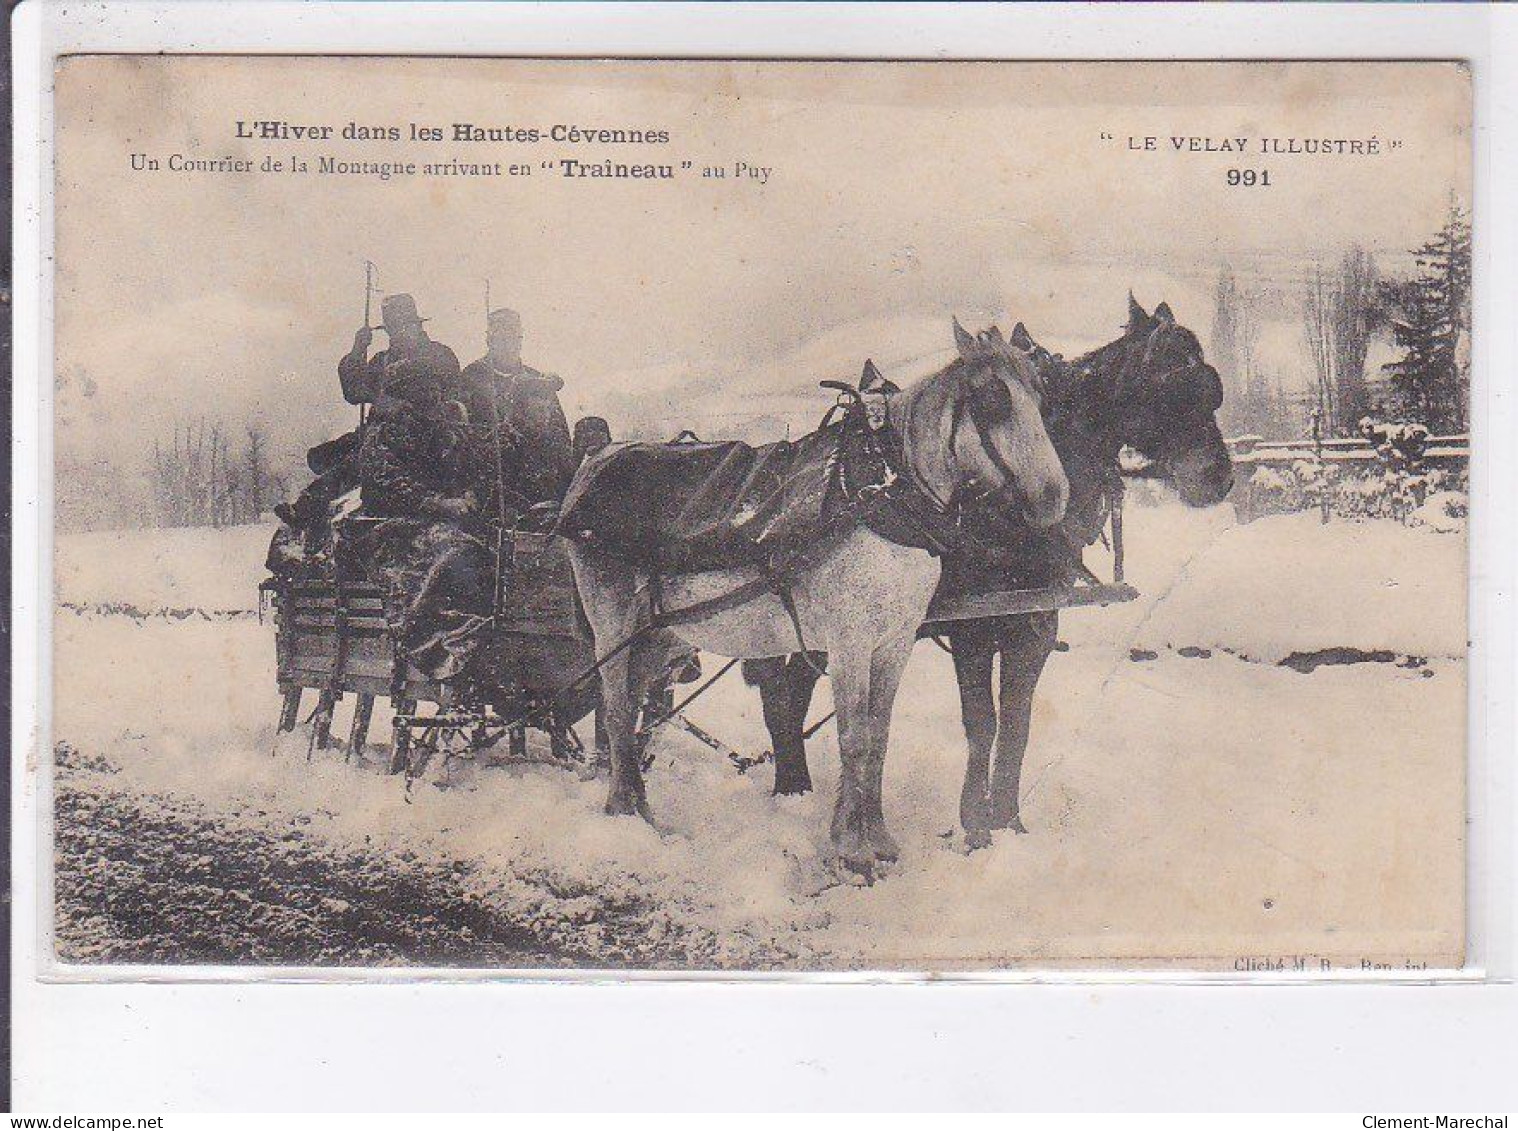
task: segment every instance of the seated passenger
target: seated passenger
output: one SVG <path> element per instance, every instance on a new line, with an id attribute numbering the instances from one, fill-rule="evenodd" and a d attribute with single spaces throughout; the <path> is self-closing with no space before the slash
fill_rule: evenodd
<path id="1" fill-rule="evenodd" d="M 452 683 L 465 695 L 481 632 L 493 611 L 495 596 L 495 544 L 490 522 L 498 513 L 489 478 L 480 474 L 482 458 L 457 406 L 444 404 L 438 382 L 426 367 L 402 361 L 389 366 L 364 434 L 358 459 L 363 518 L 339 521 L 338 550 L 344 570 L 365 565 L 386 590 L 386 615 L 402 652 L 429 678 Z"/>
<path id="2" fill-rule="evenodd" d="M 358 456 L 360 432 L 353 432 L 309 449 L 307 462 L 315 477 L 292 503 L 281 503 L 273 509 L 281 524 L 273 539 L 266 564 L 276 576 L 308 578 L 331 577 L 333 569 L 332 515 L 341 497 L 359 487 Z"/>
<path id="3" fill-rule="evenodd" d="M 522 318 L 513 310 L 502 308 L 489 312 L 487 354 L 466 367 L 454 382 L 444 381 L 445 394 L 464 403 L 471 424 L 482 428 L 500 427 L 515 435 L 522 462 L 518 490 L 530 503 L 561 502 L 575 467 L 568 423 L 557 394 L 564 386 L 561 378 L 537 370 L 522 361 Z"/>
<path id="4" fill-rule="evenodd" d="M 612 443 L 612 437 L 608 423 L 604 418 L 596 416 L 587 416 L 577 421 L 574 427 L 572 445 L 572 464 L 576 469 L 588 458 L 598 453 Z"/>
<path id="5" fill-rule="evenodd" d="M 332 574 L 332 512 L 341 497 L 359 486 L 359 455 L 365 428 L 362 422 L 359 428 L 309 449 L 307 462 L 315 478 L 292 503 L 277 509 L 282 525 L 271 544 L 267 562 L 270 571 L 281 577 L 320 577 Z M 338 372 L 344 396 L 350 402 L 368 406 L 382 400 L 386 374 L 403 363 L 423 369 L 441 388 L 458 379 L 459 365 L 451 349 L 429 338 L 412 296 L 405 294 L 387 295 L 381 303 L 382 322 L 389 346 L 370 357 L 373 329 L 366 324 L 356 333 L 352 350 L 338 361 Z"/>
<path id="6" fill-rule="evenodd" d="M 354 404 L 367 404 L 377 401 L 383 394 L 386 371 L 396 362 L 409 361 L 420 367 L 445 391 L 459 376 L 459 364 L 453 351 L 427 334 L 413 296 L 398 293 L 385 296 L 381 303 L 382 325 L 388 340 L 388 347 L 370 357 L 368 351 L 373 339 L 373 328 L 363 325 L 356 334 L 352 350 L 338 362 L 339 377 L 345 399 Z"/>

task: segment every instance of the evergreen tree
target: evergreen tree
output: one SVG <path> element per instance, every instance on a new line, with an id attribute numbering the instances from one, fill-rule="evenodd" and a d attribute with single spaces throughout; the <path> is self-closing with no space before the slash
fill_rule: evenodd
<path id="1" fill-rule="evenodd" d="M 1398 307 L 1401 317 L 1392 319 L 1395 343 L 1405 353 L 1401 359 L 1386 366 L 1397 412 L 1437 433 L 1464 431 L 1467 421 L 1469 306 L 1471 270 L 1471 235 L 1468 215 L 1458 204 L 1452 203 L 1448 220 L 1437 235 L 1414 252 L 1419 273 L 1405 285 L 1383 289 L 1383 294 Z"/>

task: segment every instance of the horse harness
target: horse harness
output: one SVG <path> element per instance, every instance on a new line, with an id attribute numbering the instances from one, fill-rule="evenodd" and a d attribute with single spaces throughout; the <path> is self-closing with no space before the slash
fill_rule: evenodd
<path id="1" fill-rule="evenodd" d="M 652 570 L 646 588 L 650 604 L 649 619 L 572 681 L 560 694 L 571 693 L 646 634 L 733 609 L 767 593 L 777 596 L 792 623 L 800 655 L 810 654 L 791 589 L 794 577 L 834 548 L 859 524 L 886 540 L 938 556 L 991 550 L 965 528 L 963 499 L 943 499 L 916 475 L 905 455 L 904 439 L 888 412 L 878 428 L 870 420 L 864 396 L 857 387 L 840 381 L 823 381 L 822 386 L 839 391 L 838 401 L 823 417 L 817 432 L 833 430 L 837 439 L 824 467 L 830 494 L 839 500 L 819 525 L 800 545 L 779 551 L 760 564 L 759 576 L 723 594 L 675 609 L 664 605 L 661 572 Z M 956 406 L 948 443 L 953 444 L 966 418 L 987 438 L 1001 413 L 1011 414 L 1010 402 L 1002 406 L 988 390 L 972 389 Z M 1013 473 L 991 443 L 984 443 L 989 459 L 1010 482 Z M 684 431 L 676 442 L 694 440 L 694 435 Z M 707 680 L 685 702 L 715 681 Z"/>
<path id="2" fill-rule="evenodd" d="M 840 500 L 805 543 L 772 556 L 760 566 L 761 575 L 725 594 L 673 610 L 663 606 L 661 576 L 654 572 L 648 585 L 652 615 L 647 629 L 666 628 L 731 609 L 767 592 L 778 597 L 795 631 L 799 654 L 810 654 L 790 586 L 795 575 L 823 557 L 859 524 L 888 541 L 937 556 L 991 550 L 965 527 L 963 502 L 955 498 L 944 500 L 916 475 L 905 455 L 904 439 L 888 411 L 878 427 L 870 420 L 865 398 L 859 389 L 842 381 L 823 381 L 822 386 L 839 391 L 838 401 L 824 416 L 817 431 L 835 430 L 836 443 L 824 470 L 830 493 Z M 974 388 L 956 406 L 949 437 L 951 447 L 967 416 L 985 439 L 998 421 L 996 416 L 1012 409 Z M 983 444 L 994 465 L 1010 482 L 1014 473 L 991 443 Z"/>

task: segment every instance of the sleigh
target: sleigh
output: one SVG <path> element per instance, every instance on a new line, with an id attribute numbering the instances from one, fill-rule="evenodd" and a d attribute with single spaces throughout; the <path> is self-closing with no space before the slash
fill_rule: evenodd
<path id="1" fill-rule="evenodd" d="M 482 648 L 493 688 L 488 706 L 458 703 L 449 685 L 424 675 L 406 658 L 386 618 L 384 589 L 370 581 L 335 578 L 269 579 L 260 588 L 272 601 L 276 631 L 277 681 L 283 699 L 277 730 L 288 733 L 298 725 L 305 691 L 317 692 L 310 721 L 310 750 L 336 747 L 332 731 L 335 708 L 347 696 L 354 696 L 352 723 L 344 748 L 349 759 L 363 757 L 377 699 L 388 699 L 394 710 L 390 771 L 416 777 L 434 755 L 471 754 L 505 740 L 508 759 L 573 764 L 585 759 L 587 750 L 574 727 L 596 707 L 594 688 L 573 686 L 576 674 L 594 662 L 593 642 L 579 612 L 568 556 L 560 540 L 548 534 L 517 530 L 501 537 L 496 583 L 498 597 Z M 547 756 L 534 758 L 529 752 L 528 731 L 537 730 L 547 739 Z"/>
<path id="2" fill-rule="evenodd" d="M 277 681 L 283 700 L 277 729 L 283 734 L 297 728 L 306 690 L 316 692 L 308 752 L 338 746 L 332 731 L 336 708 L 347 695 L 355 697 L 351 726 L 344 747 L 348 759 L 364 756 L 377 700 L 388 699 L 393 709 L 390 772 L 416 778 L 434 757 L 472 756 L 505 740 L 505 760 L 579 766 L 592 756 L 575 727 L 599 706 L 594 643 L 580 609 L 565 542 L 551 534 L 515 529 L 501 537 L 496 583 L 496 608 L 485 649 L 493 692 L 489 708 L 455 703 L 450 686 L 426 676 L 407 659 L 386 619 L 384 590 L 370 581 L 329 578 L 268 580 L 260 587 L 272 600 L 276 627 Z M 1137 599 L 1138 591 L 1125 582 L 1121 491 L 1109 514 L 1114 576 L 1109 583 L 1090 574 L 1068 585 L 938 594 L 918 635 L 935 638 L 954 622 L 1123 603 Z M 685 718 L 680 710 L 733 666 L 734 660 L 675 707 L 667 684 L 644 705 L 638 740 L 645 745 L 655 727 L 671 721 L 729 759 L 741 773 L 772 755 L 745 756 Z M 547 755 L 534 757 L 529 744 L 529 730 L 546 737 Z"/>

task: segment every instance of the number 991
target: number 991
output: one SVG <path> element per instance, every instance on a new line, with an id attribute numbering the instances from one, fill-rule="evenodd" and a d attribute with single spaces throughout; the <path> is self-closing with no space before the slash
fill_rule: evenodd
<path id="1" fill-rule="evenodd" d="M 1226 184 L 1231 187 L 1267 187 L 1271 184 L 1269 170 L 1238 169 L 1228 169 L 1226 175 Z"/>

